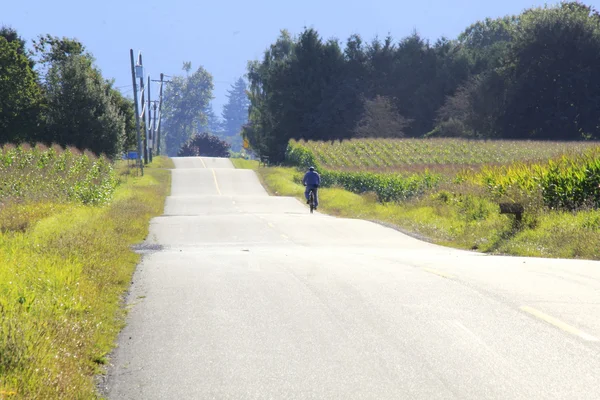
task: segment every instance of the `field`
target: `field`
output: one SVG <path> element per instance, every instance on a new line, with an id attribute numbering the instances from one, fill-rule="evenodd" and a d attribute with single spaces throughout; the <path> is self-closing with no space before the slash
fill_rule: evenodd
<path id="1" fill-rule="evenodd" d="M 159 157 L 146 169 L 144 178 L 124 163 L 114 164 L 106 159 L 72 149 L 38 146 L 34 148 L 5 146 L 0 153 L 0 250 L 0 399 L 97 398 L 95 375 L 101 372 L 123 322 L 122 296 L 129 286 L 131 276 L 140 258 L 129 247 L 146 237 L 150 217 L 161 213 L 171 174 L 162 168 L 170 161 Z"/>
<path id="2" fill-rule="evenodd" d="M 478 168 L 484 165 L 504 165 L 519 162 L 536 162 L 543 161 L 563 155 L 579 155 L 597 144 L 582 142 L 544 142 L 522 141 L 482 141 L 458 139 L 360 139 L 340 142 L 290 142 L 290 148 L 301 147 L 311 152 L 315 163 L 326 169 L 342 171 L 399 172 L 418 172 L 428 169 L 435 172 L 457 172 L 466 168 Z"/>
<path id="3" fill-rule="evenodd" d="M 114 174 L 112 163 L 103 157 L 97 157 L 91 153 L 87 152 L 82 153 L 78 150 L 73 148 L 63 149 L 58 146 L 48 148 L 40 144 L 33 148 L 27 145 L 17 147 L 7 145 L 0 149 L 0 200 L 4 203 L 29 201 L 78 202 L 82 204 L 101 204 L 110 199 L 117 183 Z"/>
<path id="4" fill-rule="evenodd" d="M 600 147 L 593 143 L 505 142 L 454 140 L 449 139 L 435 140 L 376 140 L 372 139 L 335 143 L 309 142 L 290 142 L 286 155 L 286 162 L 297 167 L 317 166 L 323 176 L 323 187 L 339 186 L 355 193 L 374 192 L 380 202 L 404 201 L 446 186 L 452 195 L 463 194 L 466 184 L 481 189 L 476 191 L 486 193 L 491 200 L 525 203 L 529 206 L 544 206 L 552 209 L 575 210 L 587 207 L 600 207 Z"/>

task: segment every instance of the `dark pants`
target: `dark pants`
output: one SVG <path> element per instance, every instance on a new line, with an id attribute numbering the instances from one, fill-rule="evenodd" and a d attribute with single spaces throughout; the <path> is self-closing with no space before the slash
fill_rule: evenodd
<path id="1" fill-rule="evenodd" d="M 305 191 L 305 195 L 307 202 L 309 198 L 310 190 L 312 189 L 314 193 L 314 203 L 316 208 L 318 205 L 318 188 L 314 186 L 311 186 L 307 185 Z"/>

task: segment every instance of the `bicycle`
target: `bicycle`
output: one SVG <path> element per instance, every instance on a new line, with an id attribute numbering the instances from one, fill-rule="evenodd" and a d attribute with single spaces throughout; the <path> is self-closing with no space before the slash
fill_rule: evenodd
<path id="1" fill-rule="evenodd" d="M 310 207 L 310 213 L 312 214 L 314 210 L 315 209 L 316 209 L 315 203 L 314 190 L 315 189 L 310 189 L 308 202 Z"/>

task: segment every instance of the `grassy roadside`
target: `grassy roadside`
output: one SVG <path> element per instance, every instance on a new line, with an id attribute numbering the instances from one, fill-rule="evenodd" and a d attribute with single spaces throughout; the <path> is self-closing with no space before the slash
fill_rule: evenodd
<path id="1" fill-rule="evenodd" d="M 600 211 L 579 211 L 575 213 L 554 211 L 537 215 L 525 215 L 523 225 L 517 229 L 511 216 L 498 214 L 498 205 L 482 197 L 471 194 L 460 196 L 453 195 L 441 189 L 407 202 L 381 204 L 373 194 L 358 195 L 339 188 L 325 188 L 320 190 L 320 211 L 340 217 L 365 219 L 392 225 L 406 233 L 435 243 L 457 248 L 470 249 L 486 252 L 525 256 L 600 259 Z M 301 173 L 297 169 L 284 167 L 258 168 L 258 162 L 240 162 L 233 160 L 236 168 L 248 168 L 256 170 L 262 182 L 271 194 L 303 198 L 303 188 L 300 183 Z"/>
<path id="2" fill-rule="evenodd" d="M 0 369 L 0 399 L 96 398 L 95 375 L 101 371 L 124 320 L 121 299 L 128 287 L 139 256 L 130 249 L 130 245 L 142 241 L 147 234 L 149 218 L 162 213 L 165 198 L 170 187 L 169 159 L 157 157 L 140 178 L 133 169 L 121 164 L 117 170 L 120 183 L 111 202 L 104 206 L 96 206 L 44 201 L 16 204 L 2 209 L 0 217 L 2 228 L 0 235 Z"/>

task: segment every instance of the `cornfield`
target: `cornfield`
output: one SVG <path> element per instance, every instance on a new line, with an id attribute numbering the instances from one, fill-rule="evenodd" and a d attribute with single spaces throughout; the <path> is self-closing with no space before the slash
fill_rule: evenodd
<path id="1" fill-rule="evenodd" d="M 476 174 L 466 174 L 457 178 L 460 180 L 467 180 L 485 186 L 492 195 L 501 196 L 513 190 L 526 194 L 540 193 L 545 205 L 554 209 L 575 210 L 584 207 L 600 208 L 600 147 L 590 149 L 581 155 L 569 157 L 564 156 L 541 163 L 527 164 L 519 163 L 509 166 L 487 168 Z"/>
<path id="2" fill-rule="evenodd" d="M 405 200 L 435 188 L 441 182 L 458 184 L 466 182 L 484 187 L 492 198 L 502 198 L 518 192 L 520 198 L 540 196 L 544 205 L 552 209 L 575 210 L 586 207 L 600 208 L 600 148 L 596 144 L 579 142 L 567 143 L 562 142 L 474 141 L 454 139 L 422 140 L 417 139 L 395 140 L 366 139 L 335 143 L 311 142 L 290 142 L 286 156 L 286 162 L 299 167 L 317 166 L 323 178 L 323 186 L 339 186 L 356 193 L 375 192 L 381 202 Z"/>
<path id="3" fill-rule="evenodd" d="M 523 141 L 482 141 L 458 139 L 356 139 L 342 142 L 290 142 L 291 147 L 301 147 L 311 152 L 314 157 L 314 162 L 324 168 L 347 171 L 399 172 L 406 171 L 414 171 L 416 166 L 420 166 L 424 169 L 444 171 L 444 167 L 457 167 L 511 164 L 517 162 L 533 162 L 542 161 L 566 154 L 571 155 L 581 154 L 594 145 L 584 142 L 545 142 Z"/>
<path id="4" fill-rule="evenodd" d="M 0 202 L 31 200 L 39 201 L 46 200 L 65 202 L 71 201 L 86 204 L 100 204 L 109 200 L 116 186 L 117 182 L 111 162 L 104 157 L 97 157 L 89 152 L 82 153 L 73 148 L 63 149 L 59 146 L 46 147 L 40 144 L 33 148 L 27 145 L 18 146 L 6 145 L 0 149 Z"/>

